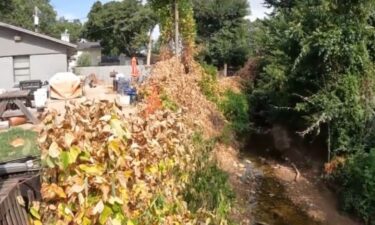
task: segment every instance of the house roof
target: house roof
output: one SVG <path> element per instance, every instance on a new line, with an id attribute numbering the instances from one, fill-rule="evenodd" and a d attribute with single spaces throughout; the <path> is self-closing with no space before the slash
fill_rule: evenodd
<path id="1" fill-rule="evenodd" d="M 101 48 L 101 46 L 99 42 L 91 42 L 85 41 L 87 42 L 81 42 L 77 43 L 77 49 L 80 50 L 90 49 Z"/>
<path id="2" fill-rule="evenodd" d="M 69 48 L 77 49 L 76 48 L 78 47 L 76 45 L 68 42 L 64 41 L 42 34 L 35 32 L 19 27 L 1 22 L 0 23 L 0 27 L 1 27 L 13 30 L 30 35 L 43 39 L 51 41 L 55 43 L 63 45 Z"/>

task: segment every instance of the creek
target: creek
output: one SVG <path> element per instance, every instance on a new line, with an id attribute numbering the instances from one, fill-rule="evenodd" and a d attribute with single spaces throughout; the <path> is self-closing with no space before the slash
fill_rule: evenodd
<path id="1" fill-rule="evenodd" d="M 257 187 L 253 207 L 253 215 L 256 222 L 255 225 L 320 225 L 320 223 L 315 221 L 311 218 L 288 198 L 285 192 L 285 189 L 282 183 L 274 176 L 273 170 L 269 165 L 261 163 L 257 156 L 251 153 L 247 153 L 242 157 L 251 162 L 253 171 L 257 171 L 258 176 L 256 176 L 257 182 Z"/>
<path id="2" fill-rule="evenodd" d="M 307 142 L 280 127 L 276 127 L 276 129 L 271 129 L 268 133 L 252 135 L 240 156 L 245 163 L 246 171 L 252 178 L 256 180 L 256 186 L 252 203 L 252 212 L 254 219 L 256 225 L 334 225 L 339 221 L 345 221 L 350 219 L 340 215 L 340 213 L 335 206 L 334 200 L 326 204 L 324 202 L 316 202 L 313 196 L 312 203 L 319 205 L 329 205 L 328 209 L 335 212 L 326 215 L 329 217 L 333 214 L 335 218 L 323 218 L 330 222 L 319 222 L 307 214 L 301 207 L 293 202 L 287 192 L 285 184 L 275 173 L 274 166 L 279 164 L 290 165 L 293 161 L 300 167 L 308 166 L 311 172 L 315 167 L 320 173 L 324 163 L 325 152 L 324 145 L 318 142 L 312 143 Z M 315 189 L 315 196 L 321 198 L 326 199 L 323 192 L 318 192 L 314 186 L 310 186 L 309 190 Z M 300 197 L 304 198 L 306 193 L 302 192 Z M 352 223 L 340 223 L 341 224 L 354 224 Z M 319 208 L 324 211 L 325 209 Z"/>

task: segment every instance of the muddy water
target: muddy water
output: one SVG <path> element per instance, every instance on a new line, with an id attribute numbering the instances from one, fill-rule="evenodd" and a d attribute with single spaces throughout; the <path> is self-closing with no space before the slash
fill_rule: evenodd
<path id="1" fill-rule="evenodd" d="M 256 177 L 258 183 L 254 201 L 253 210 L 253 215 L 255 218 L 255 225 L 319 225 L 321 224 L 313 220 L 301 210 L 286 196 L 284 186 L 273 176 L 272 168 L 260 162 L 258 158 L 251 154 L 248 153 L 243 157 L 251 162 L 253 170 L 258 170 L 257 174 L 262 174 Z"/>
<path id="2" fill-rule="evenodd" d="M 311 218 L 288 198 L 284 187 L 274 175 L 273 172 L 273 168 L 265 162 L 267 158 L 270 159 L 283 160 L 284 151 L 296 144 L 290 142 L 290 138 L 282 138 L 283 140 L 275 140 L 275 136 L 282 137 L 287 135 L 281 133 L 275 134 L 257 135 L 252 137 L 242 154 L 243 159 L 248 162 L 246 166 L 249 170 L 256 171 L 257 188 L 253 206 L 253 215 L 255 218 L 255 225 L 320 225 L 321 223 L 315 221 Z M 282 149 L 276 149 L 280 146 L 283 146 Z"/>

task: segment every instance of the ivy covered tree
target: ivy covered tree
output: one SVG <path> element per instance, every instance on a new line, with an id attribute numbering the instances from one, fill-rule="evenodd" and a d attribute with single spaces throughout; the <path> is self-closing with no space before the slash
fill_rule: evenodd
<path id="1" fill-rule="evenodd" d="M 193 2 L 190 0 L 150 0 L 151 5 L 154 10 L 157 14 L 159 19 L 159 23 L 161 30 L 161 41 L 162 49 L 167 50 L 173 50 L 177 55 L 181 55 L 186 70 L 189 70 L 193 57 L 195 50 L 196 26 L 194 18 L 193 6 Z"/>

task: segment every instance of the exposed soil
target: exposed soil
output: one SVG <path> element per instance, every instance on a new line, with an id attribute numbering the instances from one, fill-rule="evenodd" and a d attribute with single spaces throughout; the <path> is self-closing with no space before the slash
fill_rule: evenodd
<path id="1" fill-rule="evenodd" d="M 280 212 L 276 203 L 276 211 L 271 212 L 277 217 L 287 217 L 293 215 L 296 217 L 296 212 L 301 212 L 308 217 L 306 222 L 304 217 L 285 223 L 278 223 L 280 218 L 273 222 L 267 221 L 267 224 L 273 224 L 304 225 L 308 224 L 341 225 L 357 225 L 361 224 L 341 212 L 340 213 L 337 197 L 332 191 L 328 189 L 321 177 L 324 163 L 325 152 L 320 143 L 306 143 L 300 138 L 294 135 L 281 127 L 275 127 L 268 134 L 262 135 L 257 135 L 251 138 L 242 157 L 244 159 L 251 159 L 260 168 L 264 171 L 264 178 L 276 186 L 280 185 L 279 189 L 283 191 L 278 193 L 291 201 L 295 208 Z M 266 201 L 280 201 L 279 196 L 270 196 Z M 294 209 L 294 213 L 289 211 Z M 267 187 L 273 189 L 276 187 Z M 262 202 L 262 199 L 257 200 Z M 276 193 L 270 193 L 272 195 Z M 259 210 L 255 212 L 259 213 Z"/>
<path id="2" fill-rule="evenodd" d="M 246 168 L 239 156 L 238 151 L 232 147 L 223 145 L 217 145 L 215 149 L 215 156 L 218 163 L 219 167 L 229 175 L 229 181 L 233 189 L 236 194 L 236 199 L 232 208 L 231 217 L 236 223 L 243 225 L 251 225 L 253 220 L 252 216 L 251 203 L 254 200 L 256 184 L 255 183 L 255 179 L 247 179 L 246 175 Z M 244 180 L 243 177 L 246 177 Z"/>

